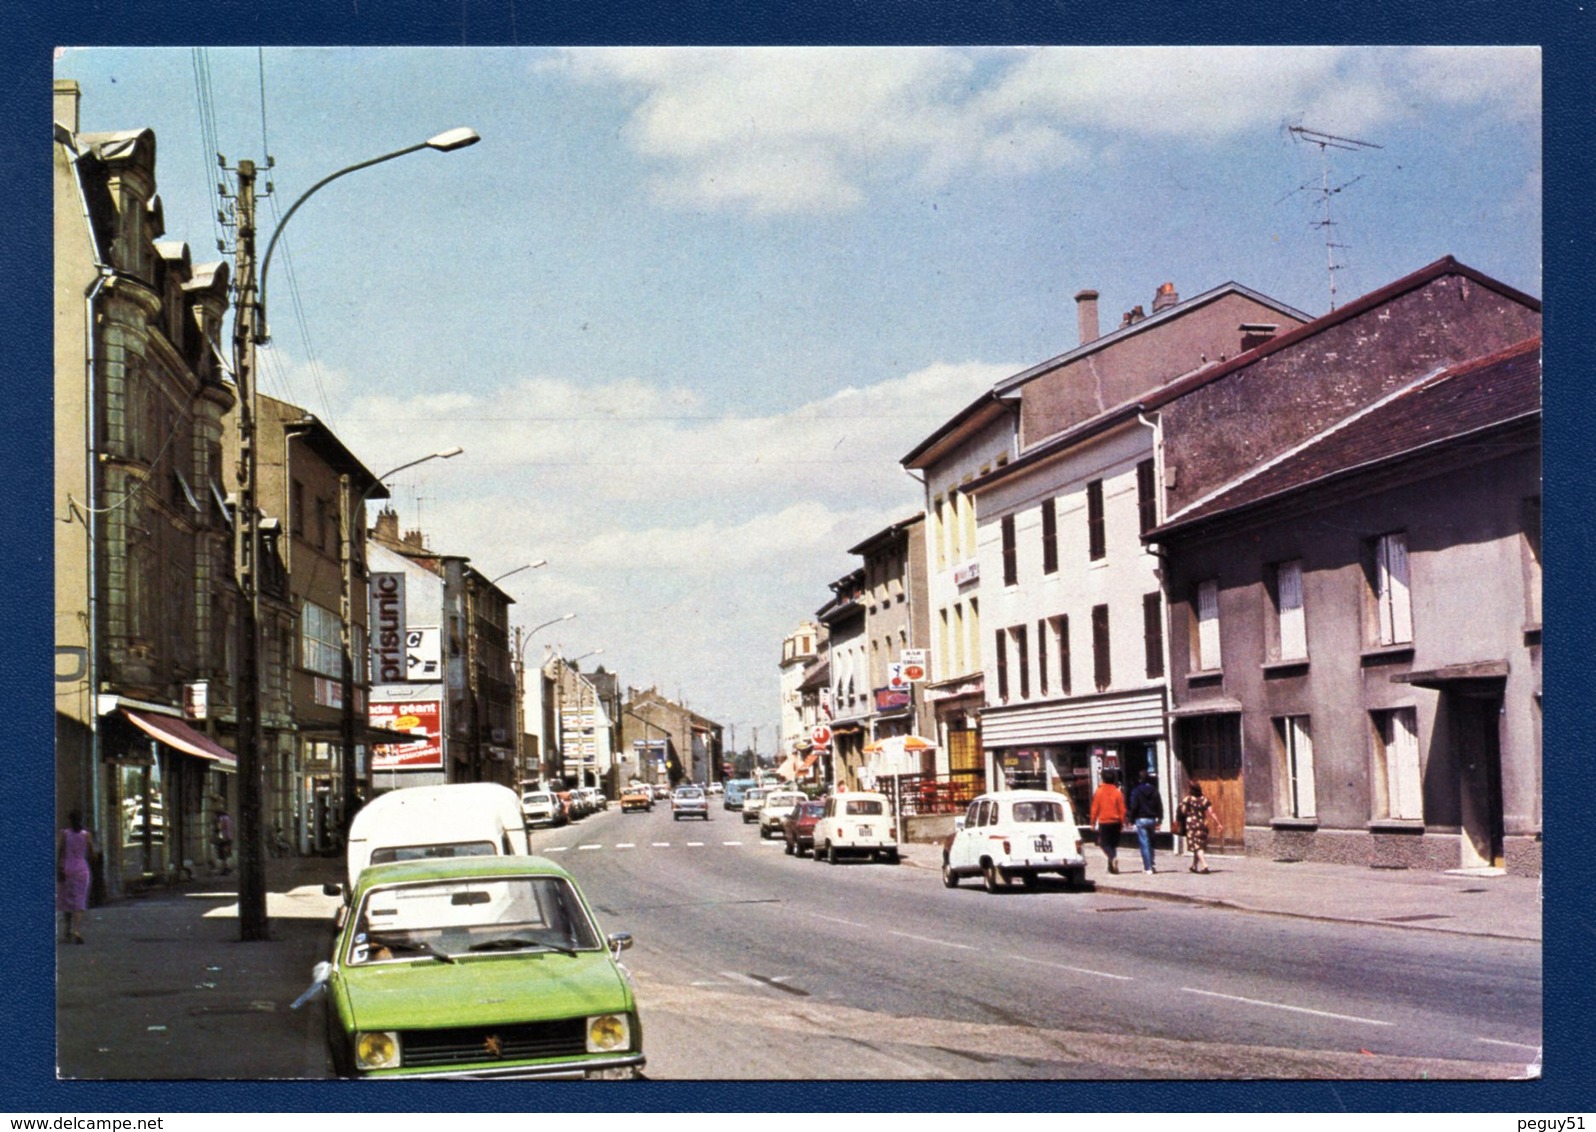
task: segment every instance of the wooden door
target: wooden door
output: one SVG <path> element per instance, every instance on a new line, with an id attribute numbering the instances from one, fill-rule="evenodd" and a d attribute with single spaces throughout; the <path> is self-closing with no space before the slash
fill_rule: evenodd
<path id="1" fill-rule="evenodd" d="M 1242 768 L 1239 714 L 1225 714 L 1182 719 L 1177 730 L 1178 754 L 1185 772 L 1188 789 L 1191 782 L 1200 784 L 1223 828 L 1223 833 L 1213 832 L 1210 837 L 1210 847 L 1239 849 L 1243 843 L 1245 808 Z"/>

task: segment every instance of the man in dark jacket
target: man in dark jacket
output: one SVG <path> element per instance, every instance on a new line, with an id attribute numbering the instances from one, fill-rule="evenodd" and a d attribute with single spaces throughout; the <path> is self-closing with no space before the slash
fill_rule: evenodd
<path id="1" fill-rule="evenodd" d="M 1127 805 L 1127 816 L 1132 820 L 1136 831 L 1145 874 L 1156 873 L 1152 835 L 1163 821 L 1163 807 L 1156 780 L 1147 770 L 1141 770 L 1139 783 L 1131 792 Z"/>

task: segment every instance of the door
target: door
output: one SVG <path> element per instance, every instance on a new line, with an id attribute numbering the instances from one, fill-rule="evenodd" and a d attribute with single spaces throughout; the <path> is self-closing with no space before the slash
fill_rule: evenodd
<path id="1" fill-rule="evenodd" d="M 1211 847 L 1237 849 L 1243 845 L 1245 811 L 1239 714 L 1223 714 L 1180 719 L 1177 733 L 1179 745 L 1178 753 L 1189 785 L 1194 782 L 1201 786 L 1223 828 L 1223 833 L 1212 832 L 1209 843 Z"/>
<path id="2" fill-rule="evenodd" d="M 1460 784 L 1461 821 L 1463 832 L 1460 864 L 1464 867 L 1503 867 L 1505 862 L 1503 847 L 1503 814 L 1500 748 L 1500 723 L 1504 693 L 1448 691 L 1446 695 Z"/>

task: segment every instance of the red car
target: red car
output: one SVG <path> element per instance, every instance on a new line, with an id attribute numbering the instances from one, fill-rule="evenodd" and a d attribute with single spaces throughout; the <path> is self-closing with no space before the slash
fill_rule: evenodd
<path id="1" fill-rule="evenodd" d="M 824 801 L 807 801 L 799 804 L 783 821 L 783 828 L 785 840 L 785 850 L 788 855 L 803 856 L 806 851 L 813 853 L 813 830 L 818 819 L 824 811 Z"/>

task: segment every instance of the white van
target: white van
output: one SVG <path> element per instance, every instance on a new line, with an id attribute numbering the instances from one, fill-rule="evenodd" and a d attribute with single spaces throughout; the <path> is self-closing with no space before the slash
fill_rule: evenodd
<path id="1" fill-rule="evenodd" d="M 381 794 L 358 811 L 350 827 L 347 845 L 347 894 L 367 865 L 418 859 L 469 856 L 528 855 L 530 850 L 520 798 L 506 787 L 490 783 L 465 783 L 431 787 L 407 787 Z"/>

